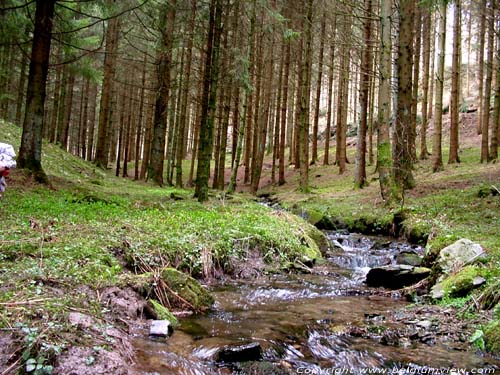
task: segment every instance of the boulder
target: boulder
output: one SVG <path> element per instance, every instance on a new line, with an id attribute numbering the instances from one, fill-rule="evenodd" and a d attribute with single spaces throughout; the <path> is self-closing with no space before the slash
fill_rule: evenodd
<path id="1" fill-rule="evenodd" d="M 150 328 L 149 335 L 155 337 L 167 337 L 172 334 L 173 330 L 171 322 L 168 320 L 152 320 Z"/>
<path id="2" fill-rule="evenodd" d="M 217 351 L 215 358 L 217 362 L 231 363 L 240 362 L 257 361 L 262 359 L 262 350 L 261 345 L 257 342 L 247 343 L 249 344 L 239 345 L 231 345 L 225 346 Z"/>
<path id="3" fill-rule="evenodd" d="M 422 263 L 423 257 L 422 257 L 414 251 L 403 251 L 396 255 L 396 263 L 401 265 L 420 266 Z"/>
<path id="4" fill-rule="evenodd" d="M 467 239 L 461 239 L 441 250 L 437 259 L 437 263 L 443 272 L 447 274 L 457 270 L 466 265 L 470 264 L 479 258 L 484 256 L 484 250 L 480 245 Z"/>
<path id="5" fill-rule="evenodd" d="M 200 283 L 190 276 L 173 268 L 165 268 L 160 275 L 169 288 L 169 292 L 173 292 L 173 295 L 169 296 L 169 300 L 182 305 L 188 304 L 189 308 L 199 311 L 204 311 L 208 309 L 213 305 L 214 301 L 212 296 Z"/>
<path id="6" fill-rule="evenodd" d="M 373 287 L 383 287 L 391 289 L 399 289 L 414 284 L 430 275 L 431 270 L 424 267 L 415 267 L 407 265 L 388 265 L 386 266 L 372 268 L 368 273 L 365 281 L 368 286 Z"/>
<path id="7" fill-rule="evenodd" d="M 431 289 L 431 297 L 434 299 L 440 299 L 444 298 L 445 294 L 446 294 L 442 284 L 440 283 L 436 283 Z"/>

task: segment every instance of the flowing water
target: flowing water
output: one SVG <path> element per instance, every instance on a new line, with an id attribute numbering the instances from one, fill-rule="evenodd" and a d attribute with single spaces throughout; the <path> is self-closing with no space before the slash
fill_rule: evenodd
<path id="1" fill-rule="evenodd" d="M 408 303 L 385 293 L 375 293 L 363 284 L 364 276 L 370 267 L 393 263 L 396 254 L 403 250 L 423 251 L 407 244 L 346 234 L 330 233 L 329 238 L 336 248 L 325 265 L 317 266 L 311 274 L 280 275 L 253 280 L 234 281 L 212 288 L 216 303 L 212 312 L 206 315 L 196 315 L 181 319 L 181 324 L 167 341 L 153 341 L 147 337 L 147 331 L 139 331 L 134 343 L 138 353 L 138 362 L 135 369 L 141 375 L 173 374 L 179 375 L 240 374 L 359 374 L 384 369 L 389 373 L 429 373 L 429 369 L 448 368 L 482 368 L 499 365 L 470 352 L 454 350 L 443 346 L 409 342 L 404 345 L 384 345 L 378 337 L 376 319 L 384 320 L 387 315 Z M 258 342 L 262 350 L 262 361 L 250 363 L 226 363 L 214 361 L 220 348 Z M 398 329 L 403 323 L 383 321 L 385 329 Z M 358 327 L 365 332 L 368 325 L 374 332 L 373 337 L 354 333 Z"/>

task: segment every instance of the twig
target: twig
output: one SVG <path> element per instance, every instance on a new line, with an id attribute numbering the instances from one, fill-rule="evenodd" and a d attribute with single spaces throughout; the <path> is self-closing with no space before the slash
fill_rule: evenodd
<path id="1" fill-rule="evenodd" d="M 49 300 L 48 298 L 44 298 L 42 299 L 37 299 L 25 301 L 11 302 L 6 302 L 0 303 L 0 305 L 5 306 L 27 305 L 28 305 L 32 304 Z"/>
<path id="2" fill-rule="evenodd" d="M 11 370 L 13 370 L 17 365 L 18 367 L 18 365 L 20 361 L 20 359 L 17 359 L 15 362 L 10 365 L 7 369 L 3 371 L 0 375 L 5 375 L 9 374 Z"/>

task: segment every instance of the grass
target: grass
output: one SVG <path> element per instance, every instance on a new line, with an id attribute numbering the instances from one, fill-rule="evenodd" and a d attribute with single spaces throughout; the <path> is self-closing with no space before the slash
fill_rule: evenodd
<path id="1" fill-rule="evenodd" d="M 51 187 L 37 185 L 20 170 L 14 170 L 9 177 L 9 185 L 0 204 L 0 328 L 17 332 L 21 340 L 26 339 L 28 331 L 36 336 L 24 361 L 50 358 L 56 354 L 52 347 L 60 348 L 77 343 L 90 343 L 94 340 L 107 341 L 105 335 L 98 338 L 84 334 L 75 334 L 75 328 L 68 324 L 69 311 L 81 311 L 102 322 L 108 311 L 99 301 L 99 289 L 110 286 L 122 286 L 125 274 L 143 269 L 159 269 L 169 265 L 195 276 L 203 276 L 206 265 L 221 272 L 232 272 L 235 258 L 244 265 L 247 257 L 259 253 L 271 271 L 297 261 L 321 256 L 317 246 L 308 235 L 310 225 L 293 215 L 276 212 L 252 200 L 239 196 L 227 197 L 223 194 L 211 194 L 211 201 L 202 205 L 192 198 L 193 191 L 189 189 L 161 188 L 150 184 L 114 177 L 111 171 L 102 171 L 91 164 L 64 152 L 58 146 L 43 142 L 43 166 L 51 181 Z M 0 132 L 3 142 L 11 143 L 18 150 L 22 130 L 12 125 L 0 122 Z"/>
<path id="2" fill-rule="evenodd" d="M 258 251 L 265 260 L 278 266 L 305 257 L 317 256 L 318 250 L 311 242 L 309 230 L 303 221 L 290 214 L 274 212 L 256 203 L 245 194 L 226 195 L 212 192 L 210 202 L 202 205 L 192 199 L 193 191 L 189 189 L 159 188 L 153 185 L 116 177 L 64 152 L 56 145 L 43 143 L 43 165 L 52 182 L 53 188 L 39 187 L 17 171 L 11 173 L 10 184 L 0 206 L 0 304 L 0 327 L 13 327 L 17 321 L 27 325 L 54 320 L 64 325 L 68 306 L 75 306 L 98 316 L 102 313 L 102 306 L 90 298 L 82 297 L 81 286 L 95 290 L 110 285 L 116 285 L 127 268 L 139 268 L 141 262 L 153 267 L 173 266 L 196 276 L 202 276 L 205 262 L 222 271 L 231 272 L 234 259 L 243 259 L 253 251 Z M 442 173 L 431 173 L 431 163 L 428 159 L 415 165 L 416 189 L 406 192 L 404 206 L 405 218 L 403 229 L 407 236 L 428 235 L 427 252 L 437 251 L 458 239 L 465 237 L 480 243 L 489 255 L 485 273 L 489 282 L 500 278 L 500 196 L 479 193 L 487 188 L 500 185 L 500 166 L 496 164 L 478 164 L 479 152 L 477 146 L 461 149 L 461 164 L 447 165 Z M 401 210 L 400 206 L 387 207 L 382 201 L 374 166 L 368 166 L 369 186 L 363 189 L 353 189 L 355 165 L 349 163 L 344 175 L 338 175 L 336 166 L 311 166 L 310 193 L 304 194 L 298 191 L 298 173 L 287 168 L 287 183 L 280 187 L 270 185 L 270 168 L 264 168 L 262 180 L 265 187 L 260 191 L 274 194 L 289 211 L 316 218 L 327 217 L 340 220 L 353 229 L 379 228 L 384 231 L 391 227 L 394 215 Z M 2 140 L 18 148 L 21 133 L 19 128 L 0 121 Z M 460 305 L 462 300 L 451 300 L 447 303 Z M 353 162 L 353 150 L 349 149 L 349 159 Z M 27 302 L 21 305 L 9 305 L 16 301 Z M 59 290 L 64 290 L 64 298 L 60 297 Z M 8 310 L 2 306 L 16 306 Z"/>

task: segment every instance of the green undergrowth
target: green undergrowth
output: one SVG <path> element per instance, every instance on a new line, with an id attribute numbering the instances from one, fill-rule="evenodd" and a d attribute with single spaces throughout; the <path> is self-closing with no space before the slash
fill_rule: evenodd
<path id="1" fill-rule="evenodd" d="M 21 341 L 28 335 L 22 332 L 38 332 L 33 346 L 22 363 L 32 360 L 50 363 L 51 355 L 58 355 L 51 347 L 62 348 L 72 343 L 75 331 L 68 323 L 69 311 L 80 311 L 101 320 L 109 312 L 99 301 L 99 289 L 110 286 L 121 286 L 124 275 L 173 267 L 197 277 L 232 272 L 235 259 L 244 266 L 258 255 L 269 272 L 277 272 L 286 264 L 315 260 L 321 257 L 320 250 L 323 239 L 313 227 L 293 215 L 275 211 L 239 194 L 232 197 L 219 193 L 211 193 L 209 202 L 201 205 L 193 197 L 193 191 L 189 189 L 162 188 L 146 183 L 114 177 L 111 171 L 103 171 L 91 164 L 64 152 L 57 146 L 43 142 L 43 166 L 51 182 L 50 186 L 39 186 L 20 170 L 14 170 L 9 177 L 7 190 L 2 198 L 0 208 L 0 328 L 19 332 Z M 17 127 L 0 122 L 1 141 L 13 144 L 18 150 L 21 130 Z M 91 336 L 79 335 L 78 342 L 93 345 Z"/>

